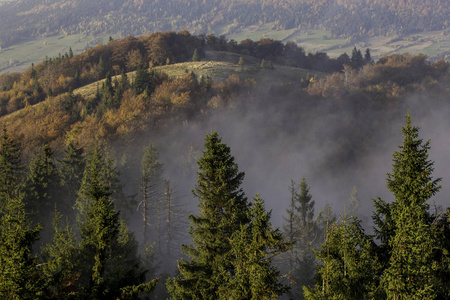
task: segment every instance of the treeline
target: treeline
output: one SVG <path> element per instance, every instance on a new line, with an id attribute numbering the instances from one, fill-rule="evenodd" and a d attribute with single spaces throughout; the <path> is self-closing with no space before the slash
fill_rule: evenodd
<path id="1" fill-rule="evenodd" d="M 284 44 L 279 41 L 268 39 L 262 39 L 256 42 L 248 39 L 238 43 L 233 40 L 228 40 L 223 36 L 217 37 L 213 35 L 191 35 L 187 30 L 178 33 L 172 32 L 156 33 L 140 38 L 130 37 L 120 40 L 112 40 L 106 45 L 99 45 L 86 51 L 79 55 L 74 56 L 71 48 L 67 53 L 51 58 L 47 58 L 41 63 L 32 66 L 26 72 L 0 75 L 0 115 L 6 115 L 28 106 L 41 102 L 50 97 L 56 97 L 80 87 L 107 77 L 118 75 L 144 68 L 188 61 L 192 60 L 195 51 L 199 59 L 203 58 L 207 50 L 224 51 L 253 56 L 268 62 L 304 68 L 326 72 L 333 72 L 341 70 L 344 65 L 350 65 L 357 69 L 372 62 L 369 48 L 363 55 L 360 50 L 354 49 L 351 56 L 344 54 L 336 59 L 331 59 L 324 53 L 305 53 L 304 49 L 291 42 Z M 168 80 L 167 76 L 160 76 L 160 81 L 153 83 L 153 88 L 161 83 Z M 87 115 L 96 107 L 97 103 L 90 103 Z M 116 95 L 116 98 L 123 95 L 124 91 Z M 137 89 L 135 94 L 141 94 L 141 90 Z"/>
<path id="2" fill-rule="evenodd" d="M 330 31 L 334 37 L 347 37 L 395 34 L 406 34 L 423 31 L 448 29 L 449 7 L 449 0 L 434 1 L 430 0 L 417 2 L 376 0 L 372 1 L 342 1 L 328 0 L 316 1 L 298 0 L 278 2 L 279 1 L 258 1 L 249 3 L 241 0 L 190 1 L 182 0 L 160 1 L 148 3 L 119 0 L 115 1 L 98 1 L 94 3 L 82 0 L 69 2 L 58 0 L 47 1 L 44 7 L 41 0 L 32 1 L 13 1 L 4 3 L 0 12 L 0 25 L 3 30 L 0 34 L 0 45 L 9 46 L 33 37 L 61 34 L 75 34 L 79 33 L 88 35 L 107 34 L 123 36 L 147 34 L 158 31 L 187 29 L 195 33 L 212 32 L 215 26 L 228 25 L 231 33 L 245 27 L 257 24 L 274 23 L 274 29 L 325 29 Z M 71 9 L 67 10 L 68 5 Z"/>

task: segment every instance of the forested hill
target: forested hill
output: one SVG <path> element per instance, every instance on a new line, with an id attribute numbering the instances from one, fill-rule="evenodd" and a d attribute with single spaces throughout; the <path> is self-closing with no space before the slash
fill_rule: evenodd
<path id="1" fill-rule="evenodd" d="M 372 62 L 369 51 L 355 50 L 332 60 L 324 53 L 307 53 L 295 44 L 266 39 L 237 42 L 222 37 L 198 35 L 182 32 L 160 32 L 137 38 L 113 39 L 75 56 L 71 51 L 35 64 L 22 73 L 0 74 L 0 126 L 3 130 L 0 146 L 0 270 L 0 298 L 35 299 L 134 299 L 155 288 L 155 298 L 166 299 L 170 293 L 173 299 L 205 298 L 205 293 L 238 299 L 266 299 L 284 293 L 291 286 L 289 298 L 384 299 L 444 299 L 449 291 L 449 210 L 436 207 L 441 203 L 448 207 L 448 193 L 434 196 L 440 188 L 432 173 L 435 166 L 437 178 L 448 178 L 448 137 L 441 133 L 450 132 L 449 111 L 450 63 L 443 60 L 430 62 L 425 55 L 393 54 Z M 363 232 L 369 215 L 373 215 L 375 237 Z M 394 197 L 383 189 L 394 149 L 394 164 L 386 182 Z M 429 143 L 421 141 L 422 134 L 434 142 L 428 159 Z M 402 133 L 399 123 L 410 109 Z M 410 113 L 422 129 L 412 126 Z M 192 207 L 199 207 L 199 213 L 190 214 Z M 379 195 L 374 205 L 369 201 Z M 188 214 L 193 224 L 187 225 Z"/>
<path id="2" fill-rule="evenodd" d="M 9 46 L 34 37 L 61 34 L 110 34 L 119 36 L 140 35 L 158 31 L 187 29 L 195 33 L 225 33 L 221 28 L 227 28 L 227 34 L 245 27 L 258 24 L 273 23 L 276 29 L 300 28 L 305 29 L 325 29 L 331 32 L 334 37 L 373 36 L 391 34 L 405 34 L 430 30 L 448 30 L 450 15 L 450 0 L 397 1 L 381 0 L 322 0 L 318 1 L 302 0 L 267 1 L 219 0 L 205 1 L 201 0 L 134 1 L 128 0 L 100 1 L 80 0 L 16 0 L 0 2 L 0 45 Z"/>

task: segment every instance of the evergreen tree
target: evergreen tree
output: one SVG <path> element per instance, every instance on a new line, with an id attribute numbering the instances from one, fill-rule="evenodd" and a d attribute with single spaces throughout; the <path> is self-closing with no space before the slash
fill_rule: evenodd
<path id="1" fill-rule="evenodd" d="M 296 260 L 297 264 L 293 273 L 295 279 L 301 292 L 301 286 L 308 286 L 313 284 L 313 276 L 315 265 L 315 258 L 312 249 L 313 245 L 312 244 L 317 237 L 317 226 L 314 220 L 314 210 L 315 202 L 312 198 L 312 196 L 309 192 L 309 187 L 304 176 L 303 176 L 299 185 L 300 191 L 297 200 L 298 206 L 296 207 L 298 218 L 296 241 L 295 247 L 297 254 Z"/>
<path id="2" fill-rule="evenodd" d="M 325 241 L 321 248 L 317 253 L 317 258 L 322 262 L 318 266 L 316 284 L 314 288 L 304 287 L 305 299 L 373 299 L 378 297 L 376 286 L 378 286 L 377 275 L 379 273 L 380 265 L 376 259 L 375 250 L 375 245 L 370 237 L 364 234 L 359 221 L 354 217 L 342 217 L 341 223 L 334 223 L 328 226 Z"/>
<path id="3" fill-rule="evenodd" d="M 187 213 L 184 211 L 180 202 L 180 197 L 176 197 L 176 192 L 172 182 L 168 179 L 164 179 L 164 203 L 163 207 L 165 215 L 165 234 L 164 239 L 165 247 L 163 247 L 164 255 L 163 254 L 162 267 L 165 270 L 171 270 L 176 266 L 171 263 L 176 261 L 176 260 L 181 254 L 179 250 L 179 241 L 185 237 L 185 232 L 188 225 L 186 217 Z"/>
<path id="4" fill-rule="evenodd" d="M 382 277 L 382 283 L 388 298 L 397 299 L 435 299 L 442 291 L 442 284 L 438 276 L 441 267 L 436 254 L 437 248 L 440 243 L 435 226 L 429 212 L 429 205 L 427 201 L 440 190 L 439 179 L 432 180 L 433 163 L 428 159 L 429 141 L 425 142 L 418 138 L 418 128 L 411 125 L 411 118 L 408 113 L 406 117 L 406 126 L 402 130 L 404 138 L 403 145 L 398 148 L 401 149 L 393 154 L 393 171 L 387 175 L 387 187 L 394 194 L 395 200 L 389 207 L 389 217 L 384 219 L 391 221 L 391 228 L 389 232 L 392 236 L 388 240 L 389 261 Z"/>
<path id="5" fill-rule="evenodd" d="M 299 224 L 299 220 L 298 216 L 296 212 L 296 203 L 298 194 L 295 182 L 291 179 L 291 184 L 289 188 L 290 196 L 290 205 L 286 212 L 288 217 L 283 217 L 284 222 L 283 231 L 285 239 L 288 243 L 295 244 L 296 237 L 297 233 L 297 224 Z M 287 272 L 291 274 L 293 272 L 296 259 L 295 258 L 296 256 L 294 252 L 294 247 L 291 247 L 287 253 L 287 268 L 288 266 Z M 282 262 L 285 263 L 285 261 Z"/>
<path id="6" fill-rule="evenodd" d="M 195 49 L 193 54 L 192 59 L 193 62 L 197 62 L 201 60 L 200 59 L 199 54 L 197 49 Z"/>
<path id="7" fill-rule="evenodd" d="M 163 196 L 162 187 L 163 166 L 159 161 L 159 155 L 156 147 L 151 142 L 149 146 L 144 148 L 144 154 L 141 163 L 141 169 L 140 192 L 142 200 L 139 204 L 138 208 L 141 212 L 143 225 L 143 244 L 145 245 L 149 242 L 148 232 L 151 225 L 159 229 L 154 233 L 158 238 L 158 248 L 161 254 L 161 243 L 160 238 L 162 234 L 161 232 L 162 194 Z M 155 214 L 151 214 L 152 211 Z"/>
<path id="8" fill-rule="evenodd" d="M 50 228 L 51 220 L 46 216 L 51 215 L 55 205 L 59 199 L 58 194 L 60 191 L 59 187 L 60 179 L 53 157 L 53 153 L 49 145 L 45 145 L 40 154 L 35 156 L 34 160 L 31 162 L 29 174 L 27 178 L 26 188 L 27 196 L 27 204 L 34 220 L 42 223 L 46 231 Z"/>
<path id="9" fill-rule="evenodd" d="M 261 63 L 260 64 L 260 68 L 266 68 L 266 64 L 265 59 L 262 59 Z"/>
<path id="10" fill-rule="evenodd" d="M 33 254 L 33 244 L 38 240 L 40 229 L 39 225 L 31 227 L 30 222 L 26 217 L 25 208 L 21 195 L 11 197 L 6 195 L 6 202 L 0 226 L 0 298 L 5 299 L 41 299 L 45 295 L 44 282 L 37 266 L 37 261 Z"/>
<path id="11" fill-rule="evenodd" d="M 242 56 L 239 58 L 238 65 L 242 68 L 245 64 L 245 62 Z"/>
<path id="12" fill-rule="evenodd" d="M 65 193 L 64 199 L 67 204 L 66 207 L 72 209 L 77 197 L 77 192 L 80 188 L 84 170 L 86 162 L 84 155 L 84 149 L 76 143 L 71 142 L 64 151 L 64 156 L 60 162 L 61 167 L 60 170 L 60 174 L 61 186 Z M 66 214 L 70 211 L 65 211 Z"/>
<path id="13" fill-rule="evenodd" d="M 362 67 L 364 63 L 362 54 L 360 50 L 355 47 L 354 48 L 352 51 L 351 61 L 351 65 L 354 69 L 358 69 Z"/>
<path id="14" fill-rule="evenodd" d="M 190 246 L 183 246 L 183 250 L 191 258 L 190 262 L 183 259 L 179 262 L 178 267 L 181 275 L 168 282 L 168 287 L 173 299 L 216 299 L 220 296 L 219 292 L 223 290 L 229 283 L 230 278 L 235 272 L 234 259 L 230 239 L 233 234 L 241 230 L 241 226 L 249 223 L 247 200 L 240 186 L 244 177 L 244 173 L 239 171 L 229 147 L 223 143 L 216 132 L 206 136 L 204 154 L 198 161 L 199 170 L 197 184 L 192 194 L 199 199 L 199 216 L 190 215 L 191 225 L 190 234 L 194 243 Z"/>
<path id="15" fill-rule="evenodd" d="M 144 92 L 146 92 L 148 96 L 149 95 L 154 91 L 155 85 L 154 81 L 156 80 L 157 76 L 153 70 L 149 71 L 142 65 L 140 65 L 137 70 L 133 85 L 133 88 L 136 94 L 138 95 Z"/>
<path id="16" fill-rule="evenodd" d="M 6 199 L 13 196 L 18 188 L 20 188 L 21 183 L 21 175 L 22 167 L 20 157 L 20 147 L 19 143 L 14 140 L 10 138 L 5 127 L 4 126 L 0 147 L 0 216 L 6 203 Z"/>
<path id="17" fill-rule="evenodd" d="M 312 248 L 320 242 L 318 227 L 314 218 L 314 210 L 315 202 L 309 192 L 309 186 L 303 176 L 300 183 L 297 187 L 294 181 L 291 181 L 290 191 L 291 195 L 291 202 L 290 207 L 287 212 L 288 216 L 285 220 L 284 231 L 284 235 L 287 241 L 293 243 L 293 247 L 287 252 L 288 268 L 286 271 L 290 274 L 293 287 L 290 292 L 292 297 L 297 298 L 302 296 L 302 286 L 308 286 L 313 284 L 313 277 L 315 266 L 315 257 Z"/>
<path id="18" fill-rule="evenodd" d="M 61 228 L 61 221 L 62 215 L 55 209 L 55 213 L 53 221 L 53 228 L 54 232 L 52 242 L 44 247 L 41 252 L 41 256 L 43 260 L 43 272 L 48 279 L 49 290 L 48 292 L 47 299 L 60 299 L 75 298 L 78 294 L 78 290 L 77 283 L 79 275 L 77 267 L 84 262 L 79 261 L 79 251 L 76 244 L 76 238 L 75 234 L 71 229 L 68 222 L 64 228 Z"/>
<path id="19" fill-rule="evenodd" d="M 115 209 L 110 192 L 112 185 L 104 174 L 105 170 L 109 170 L 108 159 L 104 157 L 96 147 L 88 159 L 77 202 L 79 210 L 79 223 L 81 231 L 81 240 L 79 245 L 80 253 L 80 261 L 84 262 L 81 268 L 79 281 L 81 285 L 82 297 L 92 299 L 114 299 L 125 293 L 131 297 L 132 293 L 137 293 L 155 288 L 156 280 L 145 284 L 145 271 L 140 268 L 137 253 L 137 244 L 133 237 L 119 217 L 119 213 Z"/>
<path id="20" fill-rule="evenodd" d="M 371 55 L 370 50 L 371 49 L 367 48 L 364 56 L 364 64 L 372 64 L 373 62 Z"/>
<path id="21" fill-rule="evenodd" d="M 219 290 L 220 299 L 276 299 L 288 290 L 287 286 L 280 283 L 280 272 L 272 264 L 274 257 L 287 250 L 290 244 L 285 242 L 282 233 L 277 229 L 274 230 L 270 222 L 270 212 L 266 212 L 263 200 L 257 195 L 251 208 L 248 212 L 249 223 L 242 225 L 240 231 L 236 231 L 231 238 L 232 253 L 234 257 L 234 273 L 230 280 L 230 282 L 223 290 Z"/>
<path id="22" fill-rule="evenodd" d="M 356 216 L 357 213 L 359 209 L 360 203 L 359 199 L 358 198 L 358 194 L 356 186 L 353 186 L 350 199 L 349 200 L 347 204 L 346 211 L 347 211 L 351 214 L 350 215 Z"/>
<path id="23" fill-rule="evenodd" d="M 80 188 L 77 192 L 77 199 L 74 207 L 78 210 L 77 221 L 79 222 L 83 222 L 86 210 L 90 203 L 91 199 L 89 190 L 91 184 L 89 174 L 98 174 L 98 180 L 104 187 L 105 185 L 116 208 L 121 211 L 125 211 L 131 208 L 133 203 L 130 202 L 128 197 L 123 193 L 123 186 L 120 181 L 120 173 L 114 166 L 114 161 L 107 155 L 103 155 L 102 152 L 98 146 L 95 146 L 88 154 L 86 164 L 81 182 Z"/>

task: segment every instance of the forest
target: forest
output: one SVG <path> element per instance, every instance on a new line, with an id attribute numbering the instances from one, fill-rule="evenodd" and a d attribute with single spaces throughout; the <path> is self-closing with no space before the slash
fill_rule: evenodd
<path id="1" fill-rule="evenodd" d="M 448 32 L 449 0 L 398 1 L 376 0 L 366 1 L 346 0 L 342 1 L 330 0 L 312 1 L 308 0 L 262 1 L 223 0 L 205 1 L 196 0 L 140 1 L 128 1 L 122 0 L 93 2 L 84 0 L 71 1 L 59 0 L 42 1 L 38 0 L 27 1 L 21 0 L 0 2 L 0 46 L 7 47 L 33 38 L 58 34 L 79 34 L 94 35 L 104 33 L 124 37 L 131 35 L 144 35 L 158 31 L 177 30 L 189 30 L 194 33 L 217 32 L 219 27 L 231 25 L 231 33 L 241 28 L 258 24 L 274 23 L 277 29 L 322 29 L 330 31 L 333 37 L 341 37 L 352 38 L 368 36 L 399 35 L 434 30 L 444 30 Z"/>
<path id="2" fill-rule="evenodd" d="M 0 75 L 0 88 L 2 136 L 0 146 L 0 252 L 0 295 L 6 299 L 272 299 L 449 299 L 449 220 L 445 197 L 438 194 L 446 156 L 421 139 L 422 130 L 431 135 L 430 125 L 440 124 L 439 133 L 447 127 L 450 64 L 444 61 L 430 62 L 422 55 L 390 55 L 373 62 L 368 48 L 331 59 L 324 53 L 307 53 L 295 44 L 266 39 L 237 42 L 222 37 L 197 35 L 185 31 L 156 33 L 143 37 L 109 41 L 76 55 L 70 52 L 32 66 L 25 72 Z M 183 62 L 203 64 L 213 53 L 218 57 L 231 57 L 234 73 L 224 80 L 198 75 L 190 69 L 175 77 L 163 72 Z M 383 152 L 386 179 L 386 194 L 361 170 L 379 168 L 375 155 Z M 305 69 L 305 77 L 280 80 L 272 75 L 288 68 Z M 88 95 L 76 92 L 88 84 L 95 86 Z M 435 166 L 429 155 L 441 157 Z M 397 148 L 387 147 L 392 138 Z M 435 167 L 439 176 L 432 176 Z"/>

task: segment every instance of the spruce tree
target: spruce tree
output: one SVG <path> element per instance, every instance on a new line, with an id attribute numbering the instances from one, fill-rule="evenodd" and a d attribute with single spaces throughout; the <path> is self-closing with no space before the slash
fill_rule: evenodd
<path id="1" fill-rule="evenodd" d="M 377 288 L 378 284 L 377 275 L 380 269 L 380 265 L 376 259 L 375 250 L 375 245 L 370 237 L 365 234 L 360 224 L 360 221 L 354 217 L 342 217 L 341 223 L 333 223 L 327 227 L 325 242 L 317 252 L 317 257 L 321 263 L 318 265 L 316 283 L 315 287 L 304 287 L 305 299 L 373 299 L 378 297 Z"/>
<path id="2" fill-rule="evenodd" d="M 395 200 L 390 206 L 384 205 L 380 201 L 379 207 L 384 207 L 388 209 L 385 219 L 390 221 L 390 225 L 388 242 L 389 260 L 382 277 L 382 283 L 388 298 L 393 299 L 434 299 L 442 292 L 441 282 L 438 276 L 441 267 L 436 255 L 440 243 L 435 226 L 429 212 L 428 200 L 438 192 L 440 188 L 438 184 L 440 179 L 433 179 L 431 175 L 433 171 L 433 162 L 428 159 L 429 141 L 425 142 L 418 138 L 418 128 L 411 125 L 411 118 L 409 113 L 406 117 L 406 127 L 402 128 L 403 138 L 403 145 L 393 155 L 393 172 L 387 174 L 387 187 L 393 193 Z"/>
<path id="3" fill-rule="evenodd" d="M 25 212 L 25 207 L 22 195 L 15 195 L 11 197 L 7 194 L 3 215 L 1 219 L 0 230 L 1 234 L 0 239 L 0 299 L 40 299 L 45 295 L 43 278 L 37 265 L 37 260 L 33 253 L 33 245 L 38 239 L 40 231 L 41 225 L 31 226 Z"/>
<path id="4" fill-rule="evenodd" d="M 13 196 L 15 194 L 16 190 L 20 188 L 21 184 L 21 178 L 22 166 L 20 156 L 20 146 L 18 142 L 17 142 L 9 136 L 5 127 L 4 126 L 0 147 L 0 216 L 6 203 L 6 199 Z"/>
<path id="5" fill-rule="evenodd" d="M 77 202 L 79 210 L 79 224 L 81 231 L 81 240 L 79 244 L 80 258 L 83 264 L 80 268 L 80 277 L 79 281 L 82 297 L 92 299 L 115 299 L 124 293 L 131 297 L 132 293 L 137 293 L 155 288 L 156 280 L 145 284 L 145 271 L 140 268 L 137 252 L 137 244 L 133 236 L 128 230 L 115 209 L 110 192 L 112 185 L 105 174 L 105 170 L 110 170 L 107 159 L 101 153 L 97 147 L 89 155 Z"/>
<path id="6" fill-rule="evenodd" d="M 62 216 L 55 207 L 53 223 L 53 236 L 52 241 L 43 248 L 41 252 L 41 257 L 43 261 L 42 268 L 43 272 L 48 279 L 48 284 L 49 288 L 47 298 L 50 299 L 58 299 L 75 298 L 78 294 L 78 290 L 77 283 L 79 275 L 77 267 L 84 262 L 79 262 L 79 250 L 76 244 L 76 235 L 72 230 L 68 223 L 67 223 L 65 227 L 61 227 L 61 222 Z"/>
<path id="7" fill-rule="evenodd" d="M 143 228 L 143 245 L 147 244 L 149 240 L 148 232 L 151 227 L 159 229 L 154 234 L 158 237 L 158 249 L 161 253 L 161 243 L 159 239 L 162 233 L 160 232 L 161 226 L 161 213 L 163 190 L 162 192 L 163 178 L 163 166 L 159 161 L 159 155 L 156 147 L 151 142 L 150 145 L 144 148 L 144 154 L 141 163 L 141 172 L 140 189 L 141 199 L 138 208 L 142 216 Z"/>
<path id="8" fill-rule="evenodd" d="M 315 202 L 309 192 L 309 186 L 303 176 L 300 183 L 297 187 L 294 181 L 291 181 L 290 191 L 291 195 L 290 207 L 287 212 L 288 216 L 285 220 L 284 231 L 284 235 L 287 241 L 293 243 L 293 247 L 286 253 L 287 257 L 287 272 L 291 278 L 290 282 L 293 286 L 290 292 L 292 296 L 296 298 L 302 296 L 302 286 L 308 286 L 313 284 L 313 277 L 315 266 L 315 257 L 312 248 L 320 242 L 318 227 L 314 218 L 314 210 Z"/>
<path id="9" fill-rule="evenodd" d="M 77 192 L 80 188 L 84 170 L 86 162 L 84 155 L 84 149 L 76 143 L 71 142 L 64 151 L 64 156 L 60 162 L 60 178 L 61 182 L 60 184 L 65 193 L 64 198 L 65 205 L 66 209 L 70 208 L 71 211 L 76 201 L 77 196 Z M 70 212 L 67 210 L 65 213 Z M 61 205 L 59 209 L 61 211 Z"/>
<path id="10" fill-rule="evenodd" d="M 280 273 L 272 263 L 273 259 L 278 255 L 286 251 L 292 244 L 285 242 L 282 233 L 277 229 L 273 229 L 270 222 L 271 212 L 266 212 L 263 200 L 257 195 L 251 208 L 248 212 L 249 223 L 242 225 L 240 231 L 235 232 L 231 238 L 232 253 L 234 258 L 234 273 L 230 280 L 230 282 L 220 293 L 220 299 L 276 299 L 288 290 L 288 287 L 280 283 Z"/>
<path id="11" fill-rule="evenodd" d="M 241 230 L 241 225 L 248 224 L 249 220 L 247 213 L 249 205 L 240 186 L 244 177 L 244 173 L 239 171 L 229 147 L 223 143 L 216 132 L 205 137 L 205 149 L 202 156 L 198 161 L 199 170 L 197 184 L 192 194 L 199 199 L 199 215 L 190 215 L 191 223 L 190 235 L 193 240 L 192 246 L 183 246 L 184 251 L 190 258 L 190 262 L 183 259 L 177 264 L 181 275 L 169 281 L 168 287 L 173 299 L 218 299 L 223 288 L 228 285 L 231 276 L 235 275 L 235 268 L 233 264 L 233 254 L 230 239 L 232 235 Z"/>
<path id="12" fill-rule="evenodd" d="M 60 204 L 60 199 L 62 194 L 60 188 L 60 180 L 59 175 L 53 156 L 53 152 L 49 145 L 44 145 L 40 154 L 36 155 L 30 166 L 30 170 L 27 178 L 26 187 L 26 201 L 28 208 L 28 210 L 31 214 L 33 221 L 41 223 L 43 226 L 45 238 L 51 230 L 51 218 L 47 217 L 52 214 L 55 204 Z"/>

